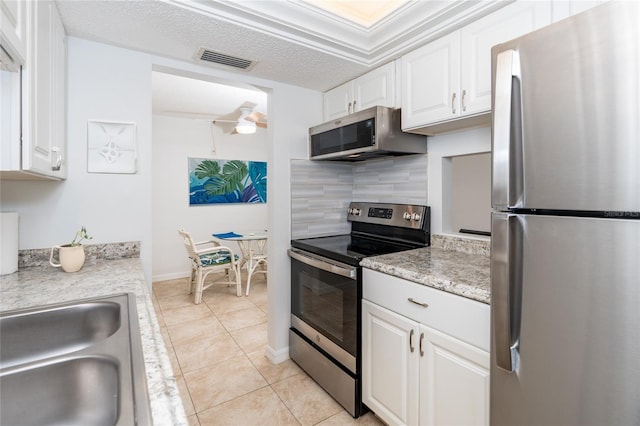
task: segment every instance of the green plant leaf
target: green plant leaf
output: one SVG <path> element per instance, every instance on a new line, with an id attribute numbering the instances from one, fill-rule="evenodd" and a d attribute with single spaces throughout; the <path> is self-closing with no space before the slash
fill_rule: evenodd
<path id="1" fill-rule="evenodd" d="M 195 171 L 195 175 L 198 179 L 202 179 L 208 177 L 212 178 L 220 173 L 220 167 L 218 162 L 210 160 L 204 160 L 196 167 Z"/>
<path id="2" fill-rule="evenodd" d="M 222 172 L 223 179 L 228 183 L 231 190 L 237 190 L 242 191 L 244 187 L 244 183 L 243 181 L 247 175 L 248 171 L 247 165 L 245 162 L 237 160 L 232 160 L 224 164 Z"/>
<path id="3" fill-rule="evenodd" d="M 214 176 L 205 183 L 203 187 L 207 194 L 212 195 L 223 195 L 230 192 L 233 192 L 233 189 L 229 183 L 229 182 L 224 179 L 220 176 Z"/>

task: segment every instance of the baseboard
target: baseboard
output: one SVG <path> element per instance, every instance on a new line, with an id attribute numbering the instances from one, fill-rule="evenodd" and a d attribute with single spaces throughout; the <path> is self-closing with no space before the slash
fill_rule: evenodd
<path id="1" fill-rule="evenodd" d="M 190 276 L 188 272 L 178 272 L 174 273 L 170 273 L 166 274 L 154 275 L 152 277 L 152 281 L 155 282 L 165 281 L 183 278 L 187 278 Z"/>
<path id="2" fill-rule="evenodd" d="M 277 351 L 272 348 L 268 345 L 265 350 L 265 355 L 269 361 L 270 361 L 274 364 L 278 364 L 283 362 L 290 358 L 289 355 L 289 347 L 286 347 Z"/>

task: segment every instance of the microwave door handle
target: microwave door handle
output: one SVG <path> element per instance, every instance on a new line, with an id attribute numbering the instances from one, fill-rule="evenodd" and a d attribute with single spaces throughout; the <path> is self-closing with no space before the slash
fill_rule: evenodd
<path id="1" fill-rule="evenodd" d="M 296 251 L 289 249 L 288 253 L 290 257 L 303 263 L 322 270 L 328 272 L 340 275 L 352 279 L 356 279 L 357 271 L 356 267 L 347 267 L 322 260 L 306 256 Z"/>
<path id="2" fill-rule="evenodd" d="M 496 58 L 494 90 L 492 154 L 493 158 L 492 171 L 492 205 L 495 209 L 504 210 L 520 206 L 522 190 L 522 120 L 519 84 L 521 80 L 519 51 L 514 50 L 507 50 L 497 54 Z"/>

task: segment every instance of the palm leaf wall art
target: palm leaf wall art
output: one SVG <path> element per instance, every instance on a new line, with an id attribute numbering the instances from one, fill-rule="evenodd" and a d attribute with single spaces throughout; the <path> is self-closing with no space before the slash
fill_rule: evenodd
<path id="1" fill-rule="evenodd" d="M 189 205 L 240 203 L 267 203 L 267 166 L 266 162 L 235 160 L 225 160 L 194 158 L 188 158 L 189 178 Z"/>

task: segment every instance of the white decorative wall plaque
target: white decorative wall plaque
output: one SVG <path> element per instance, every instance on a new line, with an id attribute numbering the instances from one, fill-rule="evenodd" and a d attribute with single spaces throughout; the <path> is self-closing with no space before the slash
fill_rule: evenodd
<path id="1" fill-rule="evenodd" d="M 88 120 L 88 173 L 136 173 L 137 152 L 136 143 L 136 123 L 123 123 Z"/>

